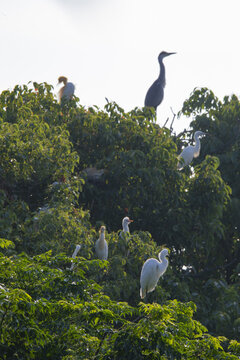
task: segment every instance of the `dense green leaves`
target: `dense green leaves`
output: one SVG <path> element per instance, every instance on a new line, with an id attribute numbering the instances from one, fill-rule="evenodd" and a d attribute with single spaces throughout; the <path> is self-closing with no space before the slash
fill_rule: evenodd
<path id="1" fill-rule="evenodd" d="M 69 270 L 66 265 L 70 261 L 65 255 L 59 255 L 55 257 L 48 253 L 31 258 L 25 255 L 11 257 L 1 256 L 0 260 L 0 281 L 6 283 L 0 287 L 0 345 L 2 359 L 35 358 L 41 359 L 68 358 L 72 356 L 79 358 L 117 359 L 121 358 L 130 359 L 179 359 L 183 358 L 192 359 L 196 358 L 203 359 L 238 359 L 233 354 L 238 352 L 238 342 L 231 342 L 230 352 L 223 351 L 223 344 L 226 348 L 226 339 L 216 338 L 209 335 L 206 328 L 192 318 L 197 307 L 192 303 L 181 304 L 175 300 L 169 302 L 164 305 L 141 303 L 139 307 L 133 308 L 125 303 L 111 301 L 109 297 L 103 295 L 99 286 L 85 277 L 86 271 L 90 263 L 86 266 L 84 259 L 80 260 L 74 272 Z"/>
<path id="2" fill-rule="evenodd" d="M 55 101 L 49 84 L 35 84 L 27 86 L 16 86 L 13 91 L 4 91 L 0 96 L 0 315 L 0 353 L 2 359 L 183 359 L 237 359 L 239 355 L 239 277 L 239 210 L 238 161 L 239 155 L 238 124 L 240 116 L 239 100 L 234 96 L 221 102 L 208 89 L 197 89 L 184 105 L 183 113 L 194 116 L 193 130 L 204 130 L 208 135 L 202 141 L 201 156 L 193 162 L 194 168 L 177 171 L 177 155 L 187 138 L 188 133 L 178 137 L 156 123 L 151 109 L 135 109 L 127 113 L 115 103 L 107 103 L 103 111 L 95 107 L 86 109 L 77 103 L 77 98 L 60 105 Z M 140 303 L 139 288 L 140 273 L 144 261 L 151 257 L 155 258 L 164 246 L 170 251 L 169 266 L 154 292 L 149 293 L 144 303 Z M 106 238 L 109 249 L 108 261 L 101 261 L 96 258 L 94 246 L 101 224 L 106 226 Z M 131 234 L 120 231 L 122 219 L 126 214 L 135 220 L 130 227 Z M 97 178 L 88 176 L 88 168 L 102 170 Z M 70 258 L 77 244 L 82 245 L 77 258 Z"/>

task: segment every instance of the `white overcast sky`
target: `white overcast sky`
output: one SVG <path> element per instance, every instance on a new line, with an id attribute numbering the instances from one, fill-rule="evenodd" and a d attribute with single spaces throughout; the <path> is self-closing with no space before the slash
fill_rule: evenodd
<path id="1" fill-rule="evenodd" d="M 80 99 L 80 103 L 86 107 L 96 105 L 102 109 L 106 102 L 105 97 L 116 102 L 127 111 L 137 107 L 142 107 L 147 89 L 159 75 L 158 55 L 162 50 L 178 53 L 165 59 L 167 81 L 164 102 L 159 106 L 157 116 L 158 122 L 161 126 L 168 117 L 172 118 L 171 106 L 176 114 L 181 108 L 184 100 L 188 98 L 195 87 L 209 87 L 221 100 L 225 95 L 240 94 L 240 0 L 101 0 L 0 0 L 1 83 L 0 90 L 11 89 L 18 84 L 25 84 L 29 81 L 46 82 L 55 86 L 55 94 L 59 90 L 56 86 L 58 75 L 64 75 L 76 85 L 76 94 Z M 181 118 L 175 121 L 175 131 L 178 132 L 188 127 L 188 120 Z"/>

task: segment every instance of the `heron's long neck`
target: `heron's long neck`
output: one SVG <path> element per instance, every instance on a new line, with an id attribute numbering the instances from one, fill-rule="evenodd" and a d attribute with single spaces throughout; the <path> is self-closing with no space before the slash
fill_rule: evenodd
<path id="1" fill-rule="evenodd" d="M 163 264 L 165 268 L 168 266 L 168 261 L 166 257 L 162 258 L 164 259 L 160 259 L 161 263 Z"/>
<path id="2" fill-rule="evenodd" d="M 194 136 L 195 142 L 195 147 L 194 145 L 195 153 L 199 153 L 200 152 L 201 144 L 199 139 L 198 136 Z"/>
<path id="3" fill-rule="evenodd" d="M 164 88 L 166 84 L 165 73 L 165 67 L 163 63 L 162 59 L 159 61 L 160 67 L 159 82 L 161 83 Z"/>
<path id="4" fill-rule="evenodd" d="M 104 244 L 105 236 L 104 232 L 101 232 L 100 235 L 100 241 L 102 244 L 103 242 Z"/>
<path id="5" fill-rule="evenodd" d="M 123 228 L 124 233 L 125 232 L 129 232 L 129 227 L 127 223 L 124 223 Z"/>
<path id="6" fill-rule="evenodd" d="M 77 245 L 75 249 L 73 255 L 72 253 L 72 258 L 74 258 L 78 255 L 77 254 L 79 251 L 81 247 L 80 245 Z"/>

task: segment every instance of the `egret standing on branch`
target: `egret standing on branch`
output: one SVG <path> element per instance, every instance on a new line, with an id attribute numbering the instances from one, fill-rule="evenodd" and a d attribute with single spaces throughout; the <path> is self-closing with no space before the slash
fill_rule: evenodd
<path id="1" fill-rule="evenodd" d="M 62 76 L 61 75 L 58 79 L 58 84 L 62 83 L 63 81 L 64 86 L 60 89 L 58 93 L 59 97 L 59 100 L 61 103 L 62 99 L 68 100 L 71 99 L 74 94 L 75 88 L 74 84 L 70 82 L 66 81 L 68 80 L 66 77 Z"/>
<path id="2" fill-rule="evenodd" d="M 99 239 L 96 242 L 95 246 L 97 257 L 101 260 L 107 260 L 108 256 L 108 245 L 105 239 L 105 226 L 101 226 L 99 233 L 100 233 Z"/>
<path id="3" fill-rule="evenodd" d="M 168 261 L 166 257 L 168 254 L 168 249 L 164 249 L 158 254 L 159 260 L 159 262 L 157 259 L 153 258 L 147 259 L 142 268 L 140 279 L 140 283 L 141 287 L 140 290 L 140 298 L 144 298 L 148 292 L 150 292 L 154 291 L 156 286 L 159 279 L 165 272 L 168 266 Z"/>
<path id="4" fill-rule="evenodd" d="M 193 159 L 194 158 L 198 157 L 200 153 L 201 146 L 199 138 L 199 136 L 204 135 L 205 135 L 205 133 L 201 131 L 196 131 L 194 134 L 195 146 L 190 145 L 183 149 L 183 150 L 179 156 L 179 161 L 177 166 L 178 170 L 182 170 L 183 168 L 191 163 Z"/>
<path id="5" fill-rule="evenodd" d="M 152 107 L 156 110 L 157 108 L 161 103 L 163 99 L 164 95 L 164 89 L 166 84 L 165 73 L 165 67 L 163 63 L 163 58 L 164 58 L 170 55 L 175 54 L 175 52 L 168 53 L 168 52 L 163 51 L 159 54 L 158 59 L 158 60 L 160 67 L 160 73 L 158 79 L 154 81 L 154 82 L 149 89 L 146 95 L 145 100 L 145 104 L 144 102 L 145 107 Z"/>
<path id="6" fill-rule="evenodd" d="M 130 232 L 129 229 L 129 224 L 134 221 L 132 220 L 128 217 L 124 217 L 122 221 L 123 232 Z"/>

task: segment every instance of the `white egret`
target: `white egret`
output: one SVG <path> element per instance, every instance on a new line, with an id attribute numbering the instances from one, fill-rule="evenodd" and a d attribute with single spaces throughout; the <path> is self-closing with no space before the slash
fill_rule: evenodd
<path id="1" fill-rule="evenodd" d="M 75 87 L 73 83 L 70 82 L 69 83 L 67 78 L 63 76 L 60 76 L 58 79 L 58 83 L 59 85 L 62 81 L 64 85 L 61 89 L 60 89 L 58 93 L 59 97 L 59 100 L 61 103 L 62 99 L 69 100 L 73 96 L 75 89 Z"/>
<path id="2" fill-rule="evenodd" d="M 99 239 L 96 242 L 95 246 L 97 257 L 101 260 L 107 260 L 108 256 L 108 245 L 105 239 L 105 226 L 101 226 L 99 233 L 100 233 Z"/>
<path id="3" fill-rule="evenodd" d="M 72 258 L 76 258 L 76 257 L 78 253 L 81 248 L 81 245 L 76 245 L 76 247 L 72 255 Z M 70 270 L 73 270 L 74 266 L 74 264 L 73 262 L 70 268 Z"/>
<path id="4" fill-rule="evenodd" d="M 134 221 L 132 220 L 128 217 L 124 217 L 122 221 L 123 232 L 130 232 L 129 229 L 129 224 Z"/>
<path id="5" fill-rule="evenodd" d="M 153 258 L 146 260 L 143 266 L 141 271 L 140 282 L 141 287 L 140 290 L 140 297 L 143 299 L 146 295 L 149 291 L 150 292 L 154 291 L 156 286 L 159 279 L 165 272 L 168 266 L 168 261 L 166 257 L 168 254 L 168 249 L 164 248 L 158 255 L 159 259 L 159 262 L 157 259 Z"/>
<path id="6" fill-rule="evenodd" d="M 198 157 L 200 153 L 201 146 L 199 138 L 199 136 L 204 135 L 205 135 L 205 133 L 201 131 L 196 131 L 194 134 L 195 146 L 190 145 L 183 149 L 183 150 L 179 156 L 179 161 L 177 166 L 178 170 L 182 170 L 183 168 L 191 163 L 193 159 L 194 158 Z"/>

